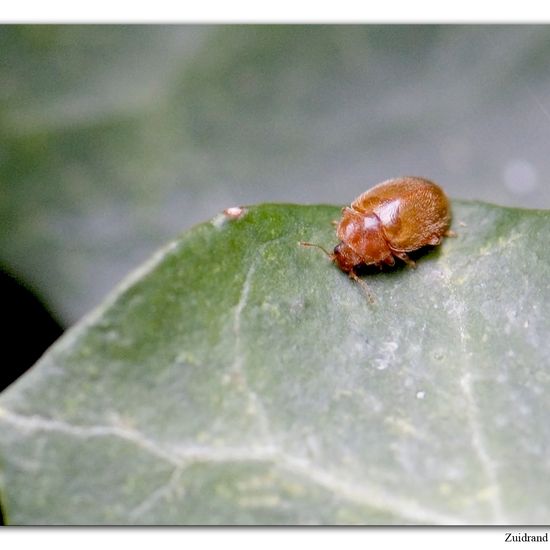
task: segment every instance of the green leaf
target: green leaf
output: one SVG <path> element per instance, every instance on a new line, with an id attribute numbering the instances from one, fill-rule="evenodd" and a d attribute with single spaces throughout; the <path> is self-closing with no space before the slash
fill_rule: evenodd
<path id="1" fill-rule="evenodd" d="M 188 232 L 159 253 L 92 314 L 63 337 L 30 372 L 0 396 L 0 459 L 2 500 L 8 523 L 26 524 L 548 524 L 550 518 L 550 432 L 550 319 L 545 308 L 550 298 L 549 213 L 454 202 L 454 229 L 460 235 L 420 258 L 416 271 L 403 268 L 365 276 L 377 300 L 371 305 L 360 288 L 317 251 L 297 246 L 301 239 L 332 247 L 336 242 L 330 222 L 340 214 L 334 206 L 261 205 L 247 209 L 239 218 L 223 215 Z"/>

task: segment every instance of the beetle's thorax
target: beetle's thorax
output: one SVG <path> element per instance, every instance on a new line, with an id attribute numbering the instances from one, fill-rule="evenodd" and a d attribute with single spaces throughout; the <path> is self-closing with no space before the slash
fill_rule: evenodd
<path id="1" fill-rule="evenodd" d="M 341 242 L 334 250 L 335 261 L 343 271 L 350 271 L 353 267 L 347 269 L 352 261 L 357 265 L 362 263 L 367 264 L 380 264 L 391 255 L 391 250 L 385 238 L 381 221 L 375 213 L 362 213 L 350 208 L 346 208 L 337 229 L 337 235 Z"/>

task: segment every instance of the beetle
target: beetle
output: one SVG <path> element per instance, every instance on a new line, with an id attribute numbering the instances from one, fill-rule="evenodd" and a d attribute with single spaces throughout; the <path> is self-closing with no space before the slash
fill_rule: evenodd
<path id="1" fill-rule="evenodd" d="M 382 268 L 384 265 L 393 266 L 397 257 L 411 267 L 416 267 L 415 263 L 407 254 L 428 245 L 435 246 L 440 244 L 444 236 L 455 236 L 449 229 L 451 217 L 449 201 L 442 189 L 435 183 L 425 178 L 408 176 L 388 180 L 376 185 L 356 198 L 350 206 L 343 208 L 341 219 L 337 223 L 337 236 L 340 241 L 331 253 L 312 243 L 300 242 L 304 246 L 314 246 L 322 249 L 339 268 L 353 279 L 361 283 L 368 292 L 365 282 L 358 278 L 357 271 L 361 266 L 370 265 Z"/>

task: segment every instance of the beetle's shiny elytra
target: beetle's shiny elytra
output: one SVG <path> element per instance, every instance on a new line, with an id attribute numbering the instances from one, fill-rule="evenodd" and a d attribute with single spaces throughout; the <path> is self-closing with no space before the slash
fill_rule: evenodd
<path id="1" fill-rule="evenodd" d="M 402 177 L 380 183 L 359 196 L 350 206 L 343 209 L 342 217 L 337 225 L 337 236 L 340 241 L 331 254 L 327 253 L 340 269 L 358 281 L 356 271 L 362 265 L 372 265 L 380 267 L 384 265 L 394 265 L 396 257 L 414 267 L 415 263 L 407 254 L 428 245 L 438 245 L 444 236 L 451 234 L 449 227 L 451 219 L 449 201 L 440 187 L 427 179 L 416 177 Z M 313 246 L 309 243 L 301 243 L 307 246 Z"/>

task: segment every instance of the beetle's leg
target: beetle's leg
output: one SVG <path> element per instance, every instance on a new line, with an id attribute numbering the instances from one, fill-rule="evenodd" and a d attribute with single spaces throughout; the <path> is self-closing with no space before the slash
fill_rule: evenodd
<path id="1" fill-rule="evenodd" d="M 453 238 L 458 237 L 458 235 L 455 231 L 448 229 L 444 234 L 445 237 L 449 237 Z"/>
<path id="2" fill-rule="evenodd" d="M 388 255 L 383 261 L 383 263 L 389 266 L 394 266 L 395 264 L 395 260 L 393 256 L 394 255 Z M 380 268 L 382 268 L 382 262 L 380 265 Z"/>
<path id="3" fill-rule="evenodd" d="M 441 237 L 435 236 L 433 237 L 432 237 L 428 243 L 431 246 L 436 246 L 440 244 L 442 239 Z"/>
<path id="4" fill-rule="evenodd" d="M 348 276 L 355 281 L 360 285 L 368 300 L 372 304 L 374 304 L 376 300 L 374 295 L 370 288 L 365 281 L 358 276 L 353 270 L 348 272 Z"/>
<path id="5" fill-rule="evenodd" d="M 393 255 L 405 262 L 410 268 L 416 268 L 416 262 L 411 259 L 405 252 L 399 251 L 392 251 Z"/>
<path id="6" fill-rule="evenodd" d="M 331 222 L 331 226 L 332 225 L 335 227 L 339 225 L 339 221 L 337 220 L 332 220 Z"/>

